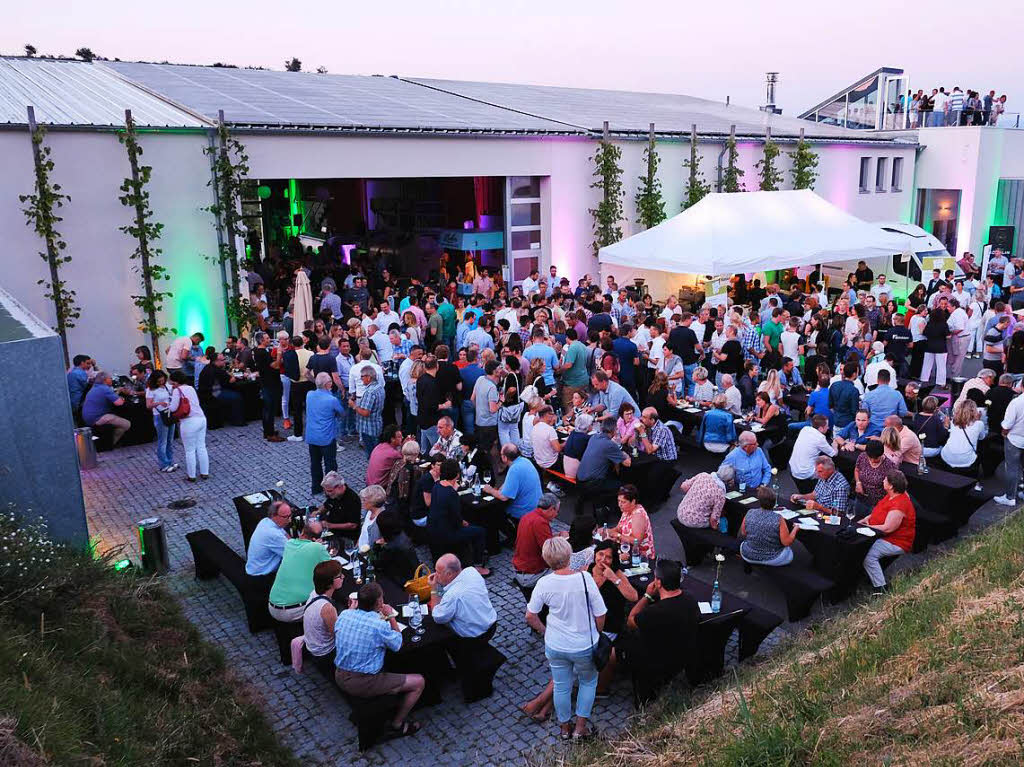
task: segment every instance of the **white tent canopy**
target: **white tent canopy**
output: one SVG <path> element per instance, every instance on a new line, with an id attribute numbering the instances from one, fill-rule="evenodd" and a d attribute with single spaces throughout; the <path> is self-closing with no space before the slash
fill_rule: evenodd
<path id="1" fill-rule="evenodd" d="M 655 227 L 600 249 L 598 258 L 604 274 L 611 267 L 623 267 L 622 271 L 651 270 L 676 274 L 727 275 L 888 256 L 912 249 L 907 237 L 884 231 L 845 212 L 809 190 L 710 194 L 692 207 Z"/>

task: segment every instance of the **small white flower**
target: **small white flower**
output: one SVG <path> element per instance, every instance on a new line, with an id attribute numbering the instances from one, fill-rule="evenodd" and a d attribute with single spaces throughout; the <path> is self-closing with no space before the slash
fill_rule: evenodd
<path id="1" fill-rule="evenodd" d="M 778 474 L 778 470 L 777 468 L 773 468 L 772 467 L 771 472 L 773 475 L 777 475 Z"/>
<path id="2" fill-rule="evenodd" d="M 923 440 L 927 438 L 927 436 L 925 433 L 921 433 L 918 435 L 921 440 Z"/>
<path id="3" fill-rule="evenodd" d="M 715 555 L 715 557 L 716 561 L 720 563 L 725 561 L 725 556 L 720 553 Z"/>
<path id="4" fill-rule="evenodd" d="M 369 552 L 370 548 L 369 544 L 364 544 L 360 546 L 360 553 L 366 554 L 365 553 Z"/>
<path id="5" fill-rule="evenodd" d="M 283 480 L 280 480 L 276 482 L 276 486 L 279 487 L 284 487 L 285 483 Z"/>

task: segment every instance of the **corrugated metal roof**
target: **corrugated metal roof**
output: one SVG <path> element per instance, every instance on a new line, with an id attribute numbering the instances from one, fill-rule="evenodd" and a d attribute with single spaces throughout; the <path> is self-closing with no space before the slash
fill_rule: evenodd
<path id="1" fill-rule="evenodd" d="M 293 127 L 319 127 L 356 130 L 371 129 L 553 133 L 579 132 L 575 128 L 540 117 L 525 115 L 423 87 L 395 78 L 371 76 L 330 75 L 212 67 L 114 62 L 105 63 L 126 78 L 212 119 L 216 119 L 218 110 L 223 109 L 226 121 L 235 125 Z"/>
<path id="2" fill-rule="evenodd" d="M 609 121 L 611 131 L 646 133 L 652 121 L 659 134 L 688 134 L 695 123 L 700 134 L 728 134 L 731 125 L 736 124 L 738 134 L 763 136 L 768 125 L 776 137 L 797 137 L 802 128 L 808 138 L 867 140 L 874 137 L 859 131 L 812 123 L 796 118 L 684 95 L 497 83 L 489 83 L 411 78 L 408 82 L 415 82 L 442 92 L 457 94 L 489 104 L 571 124 L 593 132 L 601 131 L 603 121 Z"/>
<path id="3" fill-rule="evenodd" d="M 124 109 L 130 109 L 137 125 L 145 127 L 206 127 L 204 122 L 127 82 L 101 65 L 77 61 L 18 58 L 0 58 L 0 124 L 27 124 L 26 106 L 34 106 L 37 123 L 70 126 L 124 126 Z"/>

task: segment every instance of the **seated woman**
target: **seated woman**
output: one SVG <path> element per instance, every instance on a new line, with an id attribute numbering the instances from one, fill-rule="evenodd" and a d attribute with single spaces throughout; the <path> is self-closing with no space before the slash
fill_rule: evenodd
<path id="1" fill-rule="evenodd" d="M 883 483 L 886 476 L 893 471 L 897 470 L 898 466 L 885 458 L 883 444 L 878 440 L 871 440 L 866 444 L 864 452 L 857 459 L 854 472 L 855 510 L 862 515 L 868 515 L 885 494 Z"/>
<path id="2" fill-rule="evenodd" d="M 444 459 L 443 455 L 438 453 L 430 456 L 426 459 L 429 463 L 429 468 L 420 475 L 415 483 L 409 508 L 409 514 L 412 525 L 423 528 L 427 526 L 427 521 L 432 498 L 432 490 L 440 478 L 440 466 Z"/>
<path id="3" fill-rule="evenodd" d="M 376 521 L 377 526 L 384 542 L 376 547 L 375 569 L 380 575 L 388 577 L 401 584 L 411 579 L 420 563 L 411 540 L 406 533 L 398 512 L 388 511 L 380 514 Z"/>
<path id="4" fill-rule="evenodd" d="M 333 601 L 334 594 L 343 584 L 342 566 L 338 561 L 331 559 L 317 564 L 313 570 L 313 589 L 305 605 L 302 617 L 303 628 L 304 656 L 309 657 L 317 668 L 329 678 L 334 679 L 335 633 L 335 625 L 338 613 Z"/>
<path id="5" fill-rule="evenodd" d="M 619 634 L 625 630 L 626 620 L 630 608 L 638 600 L 639 596 L 627 577 L 622 572 L 622 567 L 618 554 L 618 548 L 613 541 L 602 541 L 595 546 L 593 564 L 588 568 L 603 597 L 607 610 L 603 632 L 614 642 Z M 597 697 L 605 697 L 615 674 L 616 664 L 615 652 L 613 648 L 609 661 L 599 675 Z"/>
<path id="6" fill-rule="evenodd" d="M 881 536 L 875 540 L 864 559 L 863 566 L 871 581 L 875 594 L 887 592 L 888 588 L 880 563 L 880 558 L 896 556 L 911 552 L 916 530 L 916 511 L 912 501 L 907 493 L 907 479 L 901 471 L 893 471 L 884 480 L 885 495 L 874 508 L 870 515 L 858 521 L 876 530 Z"/>
<path id="7" fill-rule="evenodd" d="M 767 393 L 771 404 L 776 405 L 781 404 L 783 396 L 782 384 L 777 370 L 769 370 L 765 378 L 759 385 L 757 389 L 758 393 Z"/>
<path id="8" fill-rule="evenodd" d="M 636 432 L 641 423 L 636 417 L 635 410 L 632 404 L 628 402 L 623 402 L 619 409 L 617 425 L 617 433 L 620 443 L 624 446 L 630 446 L 636 443 Z"/>
<path id="9" fill-rule="evenodd" d="M 569 564 L 570 570 L 579 571 L 587 568 L 593 563 L 595 547 L 594 535 L 596 528 L 596 521 L 592 515 L 581 515 L 574 518 L 570 526 L 568 538 L 572 551 Z"/>
<path id="10" fill-rule="evenodd" d="M 589 410 L 586 393 L 582 390 L 577 390 L 572 393 L 571 400 L 571 407 L 563 416 L 563 423 L 566 425 L 573 425 L 577 417 Z"/>
<path id="11" fill-rule="evenodd" d="M 798 528 L 794 526 L 791 531 L 784 518 L 773 511 L 776 505 L 776 494 L 769 486 L 762 486 L 757 489 L 757 497 L 760 508 L 753 509 L 746 514 L 740 528 L 740 536 L 745 539 L 740 545 L 740 555 L 747 563 L 769 566 L 783 566 L 792 563 L 793 553 L 790 548 L 796 537 Z"/>
<path id="12" fill-rule="evenodd" d="M 707 451 L 720 454 L 727 452 L 731 444 L 736 441 L 737 436 L 732 413 L 727 410 L 727 400 L 725 394 L 716 394 L 712 400 L 712 409 L 705 413 L 697 434 L 697 440 Z"/>
<path id="13" fill-rule="evenodd" d="M 357 543 L 358 547 L 371 546 L 382 538 L 376 521 L 383 511 L 387 497 L 381 485 L 369 485 L 358 492 L 362 507 L 363 518 Z"/>
<path id="14" fill-rule="evenodd" d="M 408 509 L 412 502 L 416 481 L 420 473 L 419 467 L 421 452 L 418 442 L 410 439 L 401 446 L 401 460 L 396 461 L 393 465 L 386 480 L 389 497 L 398 502 L 399 508 Z"/>
<path id="15" fill-rule="evenodd" d="M 693 372 L 694 390 L 693 394 L 687 397 L 688 400 L 697 404 L 709 404 L 713 398 L 715 393 L 715 387 L 710 381 L 707 369 L 699 365 Z"/>
<path id="16" fill-rule="evenodd" d="M 663 372 L 658 371 L 654 375 L 653 380 L 648 390 L 647 405 L 655 408 L 658 412 L 659 419 L 668 426 L 674 427 L 677 431 L 682 432 L 683 427 L 679 420 L 678 400 L 674 389 L 670 386 L 668 378 Z"/>
<path id="17" fill-rule="evenodd" d="M 568 477 L 575 479 L 583 455 L 591 436 L 590 431 L 593 424 L 593 416 L 586 413 L 581 413 L 575 419 L 574 429 L 567 438 L 562 450 L 563 462 L 563 469 Z"/>
<path id="18" fill-rule="evenodd" d="M 987 427 L 975 402 L 970 399 L 965 399 L 955 406 L 948 440 L 941 450 L 940 455 L 943 463 L 952 471 L 958 474 L 980 478 L 979 470 L 980 464 L 978 449 L 980 443 L 987 434 Z M 975 486 L 976 491 L 981 489 L 980 481 Z"/>
<path id="19" fill-rule="evenodd" d="M 949 438 L 948 421 L 938 411 L 938 399 L 933 396 L 926 396 L 921 404 L 921 412 L 914 417 L 913 428 L 918 435 L 922 443 L 923 453 L 926 458 L 932 458 L 938 456 Z"/>
<path id="20" fill-rule="evenodd" d="M 618 494 L 618 504 L 621 514 L 619 522 L 614 529 L 609 530 L 609 537 L 618 542 L 627 541 L 632 545 L 635 540 L 639 545 L 641 559 L 652 560 L 656 558 L 653 532 L 647 512 L 638 501 L 638 489 L 633 485 L 627 484 L 620 487 Z"/>
<path id="21" fill-rule="evenodd" d="M 735 471 L 733 465 L 722 463 L 714 473 L 700 473 L 684 481 L 680 487 L 686 494 L 677 507 L 676 517 L 685 527 L 717 529 L 726 500 L 726 494 L 734 483 Z"/>
<path id="22" fill-rule="evenodd" d="M 766 391 L 759 391 L 756 396 L 753 421 L 760 424 L 764 427 L 764 440 L 761 446 L 766 453 L 773 446 L 785 440 L 787 419 L 780 407 L 771 401 L 770 394 Z"/>

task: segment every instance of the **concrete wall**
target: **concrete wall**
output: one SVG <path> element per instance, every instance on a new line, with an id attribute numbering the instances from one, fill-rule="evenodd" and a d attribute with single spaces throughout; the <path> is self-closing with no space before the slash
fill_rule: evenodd
<path id="1" fill-rule="evenodd" d="M 88 542 L 84 502 L 73 435 L 73 421 L 67 391 L 61 342 L 58 337 L 32 318 L 21 318 L 37 336 L 0 344 L 0 368 L 9 374 L 0 375 L 0 480 L 0 510 L 13 503 L 22 514 L 43 518 L 54 538 L 82 547 Z"/>
<path id="2" fill-rule="evenodd" d="M 83 314 L 69 334 L 70 354 L 89 353 L 108 369 L 126 371 L 136 345 L 150 342 L 138 329 L 139 314 L 130 297 L 141 292 L 141 283 L 129 258 L 135 242 L 117 228 L 129 223 L 133 214 L 118 201 L 120 184 L 130 172 L 125 151 L 113 133 L 52 131 L 45 137 L 55 166 L 51 177 L 71 199 L 59 212 L 65 219 L 58 225 L 72 260 L 61 272 L 74 291 Z M 207 138 L 195 134 L 142 134 L 143 162 L 154 168 L 149 191 L 155 221 L 164 223 L 160 263 L 170 270 L 171 280 L 162 288 L 175 294 L 166 303 L 162 324 L 184 333 L 203 331 L 210 338 L 223 339 L 225 324 L 218 266 L 202 256 L 216 256 L 217 243 L 212 216 L 199 210 L 212 202 L 209 165 L 203 151 Z M 33 313 L 49 325 L 55 325 L 54 311 L 37 281 L 48 277 L 47 263 L 37 255 L 45 246 L 26 222 L 18 196 L 33 191 L 34 175 L 28 132 L 0 131 L 0 153 L 5 171 L 0 175 L 0 231 L 5 239 L 2 253 L 3 279 L 10 292 Z"/>

